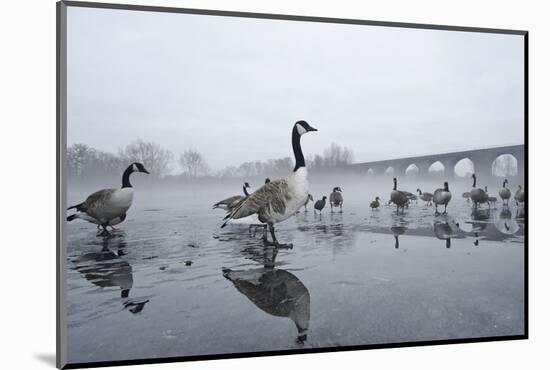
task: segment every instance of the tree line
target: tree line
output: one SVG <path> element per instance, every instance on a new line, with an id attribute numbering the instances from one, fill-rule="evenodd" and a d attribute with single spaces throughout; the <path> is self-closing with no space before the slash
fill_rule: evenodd
<path id="1" fill-rule="evenodd" d="M 66 168 L 68 180 L 91 182 L 107 178 L 119 178 L 122 172 L 130 163 L 137 162 L 143 163 L 150 173 L 151 181 L 156 181 L 176 177 L 188 179 L 199 179 L 216 178 L 220 179 L 250 177 L 278 177 L 286 175 L 294 167 L 294 160 L 290 157 L 279 158 L 262 161 L 249 161 L 236 166 L 229 166 L 216 171 L 211 170 L 204 155 L 194 148 L 188 148 L 176 158 L 172 152 L 156 143 L 137 139 L 114 153 L 107 152 L 93 148 L 85 144 L 74 144 L 67 148 L 67 161 Z M 345 166 L 352 163 L 354 159 L 353 152 L 348 148 L 333 143 L 321 153 L 309 157 L 305 160 L 310 170 L 317 171 Z M 178 168 L 174 169 L 175 164 Z"/>

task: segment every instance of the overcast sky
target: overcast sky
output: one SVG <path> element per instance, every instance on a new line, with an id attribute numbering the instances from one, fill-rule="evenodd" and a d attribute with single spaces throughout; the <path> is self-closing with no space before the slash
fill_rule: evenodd
<path id="1" fill-rule="evenodd" d="M 291 156 L 290 131 L 295 120 L 304 119 L 320 131 L 302 139 L 305 156 L 321 152 L 333 141 L 354 150 L 356 161 L 369 161 L 505 144 L 523 143 L 523 36 L 270 20 L 68 7 L 68 144 L 83 143 L 102 150 L 114 152 L 136 138 L 155 141 L 178 155 L 191 146 L 202 152 L 213 169 L 248 161 Z"/>

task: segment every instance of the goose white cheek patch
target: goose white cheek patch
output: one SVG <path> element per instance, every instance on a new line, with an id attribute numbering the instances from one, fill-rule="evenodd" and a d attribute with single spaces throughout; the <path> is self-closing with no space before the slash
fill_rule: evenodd
<path id="1" fill-rule="evenodd" d="M 299 135 L 303 135 L 303 134 L 308 131 L 301 125 L 299 124 L 295 125 L 297 126 L 297 130 L 299 134 Z"/>
<path id="2" fill-rule="evenodd" d="M 133 166 L 133 170 L 134 172 L 138 172 L 139 171 L 136 165 L 134 163 Z"/>

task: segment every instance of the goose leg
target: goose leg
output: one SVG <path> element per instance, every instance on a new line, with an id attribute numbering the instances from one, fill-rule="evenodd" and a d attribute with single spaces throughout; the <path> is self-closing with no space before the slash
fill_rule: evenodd
<path id="1" fill-rule="evenodd" d="M 438 205 L 436 202 L 435 206 L 436 210 L 435 209 L 435 214 L 438 215 L 439 213 L 438 209 Z"/>
<path id="2" fill-rule="evenodd" d="M 343 208 L 342 210 L 343 205 L 343 201 L 340 205 L 340 213 L 343 213 Z"/>
<path id="3" fill-rule="evenodd" d="M 447 214 L 447 204 L 445 204 L 445 209 L 443 213 L 443 214 Z"/>
<path id="4" fill-rule="evenodd" d="M 334 203 L 330 202 L 331 209 L 331 213 L 335 213 L 333 211 L 333 204 Z"/>
<path id="5" fill-rule="evenodd" d="M 272 238 L 272 245 L 273 245 L 277 248 L 285 248 L 292 249 L 293 245 L 292 243 L 284 244 L 280 244 L 277 239 L 275 235 L 275 233 L 274 226 L 271 224 L 269 224 L 269 230 L 271 234 Z"/>

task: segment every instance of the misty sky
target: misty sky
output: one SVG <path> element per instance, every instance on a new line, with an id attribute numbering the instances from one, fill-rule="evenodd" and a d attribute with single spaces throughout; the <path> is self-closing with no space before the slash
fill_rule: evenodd
<path id="1" fill-rule="evenodd" d="M 295 120 L 304 119 L 320 131 L 306 136 L 302 141 L 305 155 L 321 153 L 332 141 L 353 149 L 356 161 L 369 161 L 505 144 L 523 143 L 523 36 L 284 21 L 68 7 L 68 145 L 83 143 L 102 150 L 114 152 L 136 138 L 154 141 L 171 150 L 177 156 L 190 146 L 199 149 L 213 170 L 247 161 L 291 156 L 290 131 Z"/>

